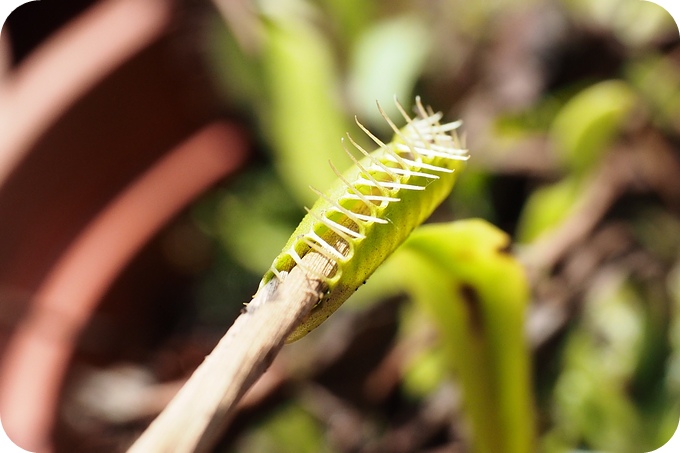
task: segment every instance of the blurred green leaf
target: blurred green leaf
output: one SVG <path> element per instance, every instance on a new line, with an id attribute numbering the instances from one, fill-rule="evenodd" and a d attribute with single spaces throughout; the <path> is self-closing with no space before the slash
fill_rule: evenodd
<path id="1" fill-rule="evenodd" d="M 376 2 L 363 0 L 316 0 L 324 6 L 327 11 L 326 15 L 336 24 L 338 37 L 342 41 L 345 48 L 350 48 L 364 29 L 371 25 L 371 20 L 375 17 Z"/>
<path id="2" fill-rule="evenodd" d="M 237 451 L 253 453 L 330 453 L 334 451 L 326 442 L 318 422 L 307 412 L 295 404 L 288 404 L 276 411 L 255 430 L 242 438 L 237 446 Z"/>
<path id="3" fill-rule="evenodd" d="M 524 207 L 519 221 L 517 237 L 520 243 L 530 243 L 535 241 L 543 234 L 560 225 L 571 213 L 579 197 L 583 185 L 581 181 L 575 178 L 567 178 L 562 181 L 536 190 L 531 194 Z"/>
<path id="4" fill-rule="evenodd" d="M 332 50 L 326 37 L 309 22 L 297 17 L 279 15 L 268 18 L 266 30 L 266 44 L 263 56 L 264 71 L 271 101 L 268 114 L 272 145 L 276 151 L 276 163 L 279 173 L 298 199 L 310 205 L 317 197 L 309 188 L 309 184 L 322 191 L 336 178 L 328 163 L 330 159 L 341 171 L 350 163 L 343 151 L 340 140 L 348 129 L 345 117 L 340 109 L 338 80 Z"/>
<path id="5" fill-rule="evenodd" d="M 456 188 L 444 203 L 449 206 L 451 211 L 456 213 L 456 216 L 460 218 L 467 218 L 476 217 L 483 218 L 489 221 L 493 221 L 496 215 L 494 206 L 491 200 L 491 187 L 492 178 L 489 173 L 470 164 L 466 169 L 459 177 Z"/>
<path id="6" fill-rule="evenodd" d="M 223 18 L 208 23 L 211 38 L 207 44 L 207 50 L 210 55 L 210 62 L 215 73 L 219 88 L 230 104 L 237 105 L 245 111 L 251 112 L 254 116 L 263 106 L 263 93 L 264 79 L 260 61 L 256 54 L 250 55 L 242 48 L 232 30 L 225 24 Z"/>
<path id="7" fill-rule="evenodd" d="M 426 23 L 417 15 L 408 15 L 384 20 L 371 26 L 359 39 L 352 51 L 350 79 L 349 85 L 353 103 L 358 110 L 358 114 L 365 122 L 378 124 L 385 128 L 385 124 L 375 106 L 375 100 L 379 101 L 388 115 L 396 120 L 401 117 L 393 102 L 395 95 L 405 103 L 410 99 L 413 87 L 418 77 L 422 73 L 424 64 L 430 51 L 431 42 Z"/>
<path id="8" fill-rule="evenodd" d="M 422 398 L 433 393 L 441 383 L 446 371 L 449 370 L 448 358 L 441 349 L 430 349 L 421 351 L 418 355 L 410 359 L 404 372 L 403 379 L 403 385 L 405 393 L 409 395 Z"/>
<path id="9" fill-rule="evenodd" d="M 434 392 L 449 378 L 451 368 L 444 350 L 439 347 L 433 347 L 432 337 L 434 332 L 431 316 L 415 304 L 404 304 L 400 310 L 399 325 L 399 332 L 400 342 L 405 352 L 405 358 L 402 365 L 402 385 L 404 392 L 407 396 L 419 399 L 423 399 Z"/>
<path id="10" fill-rule="evenodd" d="M 559 155 L 572 171 L 580 174 L 591 169 L 600 159 L 609 145 L 620 131 L 635 103 L 636 95 L 626 82 L 611 80 L 595 84 L 585 89 L 573 97 L 560 111 L 552 124 L 551 135 L 555 143 Z"/>
<path id="11" fill-rule="evenodd" d="M 550 126 L 559 110 L 564 105 L 560 95 L 552 95 L 531 106 L 531 108 L 518 112 L 505 113 L 497 118 L 495 124 L 495 132 L 503 138 L 524 138 L 531 135 L 549 130 Z"/>
<path id="12" fill-rule="evenodd" d="M 626 69 L 627 77 L 632 85 L 640 92 L 643 99 L 651 112 L 652 119 L 660 127 L 664 129 L 675 129 L 675 133 L 680 132 L 680 127 L 677 120 L 680 115 L 680 66 L 671 58 L 656 54 L 647 53 L 643 57 L 631 61 Z"/>
<path id="13" fill-rule="evenodd" d="M 280 252 L 281 244 L 285 244 L 291 230 L 303 215 L 296 202 L 289 196 L 271 171 L 250 171 L 233 184 L 231 191 L 223 194 L 216 207 L 215 231 L 220 242 L 234 259 L 245 268 L 257 274 L 262 274 L 271 264 L 274 257 Z"/>
<path id="14" fill-rule="evenodd" d="M 509 236 L 482 220 L 469 220 L 445 224 L 432 224 L 418 228 L 406 242 L 385 264 L 393 277 L 432 317 L 439 329 L 449 365 L 458 377 L 463 388 L 466 411 L 471 421 L 473 433 L 473 452 L 532 452 L 534 439 L 533 404 L 530 387 L 530 369 L 528 349 L 524 337 L 524 318 L 528 297 L 528 288 L 523 269 L 506 250 L 509 244 Z"/>
<path id="15" fill-rule="evenodd" d="M 618 0 L 562 0 L 577 17 L 579 21 L 592 22 L 601 27 L 605 27 L 613 32 L 619 40 L 629 46 L 643 47 L 662 37 L 666 34 L 677 34 L 677 26 L 667 11 L 660 6 L 650 2 L 642 1 Z"/>
<path id="16" fill-rule="evenodd" d="M 585 442 L 589 447 L 597 450 L 636 453 L 649 450 L 648 438 L 643 435 L 640 417 L 628 394 L 628 386 L 640 357 L 643 340 L 645 317 L 643 302 L 627 282 L 624 274 L 611 272 L 603 275 L 586 296 L 586 306 L 582 321 L 570 335 L 564 354 L 563 370 L 556 385 L 554 414 L 556 418 L 556 429 L 564 444 L 574 449 Z"/>

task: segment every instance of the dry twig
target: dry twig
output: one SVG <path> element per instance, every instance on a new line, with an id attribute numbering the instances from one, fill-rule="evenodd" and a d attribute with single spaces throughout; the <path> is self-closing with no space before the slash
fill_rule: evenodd
<path id="1" fill-rule="evenodd" d="M 310 278 L 300 266 L 296 266 L 280 283 L 274 279 L 260 290 L 249 305 L 165 409 L 130 448 L 128 453 L 178 453 L 208 451 L 229 421 L 241 397 L 267 369 L 291 332 L 310 311 L 317 302 L 325 289 L 321 279 Z M 334 265 L 326 258 L 314 252 L 310 252 L 303 257 L 303 267 L 317 271 L 309 274 L 329 275 Z"/>

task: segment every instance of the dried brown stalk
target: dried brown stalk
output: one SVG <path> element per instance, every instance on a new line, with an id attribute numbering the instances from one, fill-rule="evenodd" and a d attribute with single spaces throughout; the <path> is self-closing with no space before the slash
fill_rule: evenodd
<path id="1" fill-rule="evenodd" d="M 165 409 L 130 448 L 129 453 L 153 453 L 170 452 L 177 453 L 206 451 L 211 447 L 233 415 L 238 402 L 244 394 L 267 369 L 291 332 L 310 311 L 319 300 L 324 290 L 324 283 L 319 279 L 310 277 L 300 266 L 295 266 L 281 283 L 275 280 L 260 290 L 249 305 Z M 326 275 L 332 271 L 333 264 L 326 258 L 314 252 L 310 252 L 303 257 L 303 266 L 312 270 L 311 275 Z"/>

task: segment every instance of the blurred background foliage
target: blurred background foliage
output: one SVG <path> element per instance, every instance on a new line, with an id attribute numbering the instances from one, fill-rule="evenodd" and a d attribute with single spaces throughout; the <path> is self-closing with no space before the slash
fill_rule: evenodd
<path id="1" fill-rule="evenodd" d="M 635 0 L 505 0 L 466 2 L 452 0 L 264 0 L 249 2 L 215 1 L 222 14 L 209 17 L 204 40 L 228 112 L 248 122 L 258 152 L 246 171 L 196 204 L 190 217 L 197 230 L 215 244 L 210 266 L 195 274 L 196 324 L 219 331 L 254 291 L 259 280 L 315 197 L 308 185 L 323 190 L 334 178 L 328 160 L 342 170 L 350 164 L 339 139 L 347 132 L 369 149 L 373 147 L 353 122 L 353 115 L 380 137 L 389 141 L 389 129 L 375 107 L 376 99 L 396 121 L 393 95 L 409 107 L 416 94 L 451 121 L 462 117 L 471 159 L 449 200 L 432 216 L 432 223 L 481 217 L 510 236 L 513 254 L 523 263 L 529 283 L 529 307 L 522 325 L 530 348 L 535 421 L 530 410 L 517 415 L 537 430 L 536 452 L 588 451 L 641 452 L 661 447 L 676 429 L 680 413 L 680 43 L 677 26 L 658 5 Z M 409 303 L 399 271 L 419 275 L 414 262 L 405 261 L 378 274 L 317 332 L 285 349 L 271 373 L 284 373 L 286 384 L 241 415 L 219 451 L 277 452 L 474 451 L 461 397 L 447 346 L 457 335 L 439 335 L 425 305 Z M 510 339 L 505 359 L 522 361 L 514 352 Z M 491 288 L 501 283 L 492 279 L 481 284 Z"/>

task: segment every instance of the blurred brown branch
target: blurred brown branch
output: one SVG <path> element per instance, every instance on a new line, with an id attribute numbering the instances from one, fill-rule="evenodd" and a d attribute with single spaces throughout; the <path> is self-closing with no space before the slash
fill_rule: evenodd
<path id="1" fill-rule="evenodd" d="M 324 281 L 309 278 L 304 270 L 297 265 L 272 292 L 271 285 L 266 285 L 257 293 L 245 312 L 240 316 L 171 402 L 128 451 L 134 453 L 172 452 L 176 453 L 206 451 L 211 447 L 233 415 L 237 404 L 243 395 L 267 369 L 291 332 L 310 311 L 319 300 L 324 288 Z M 311 252 L 303 257 L 305 268 L 316 270 L 315 274 L 325 275 L 333 267 L 328 259 L 319 254 Z M 278 281 L 274 280 L 270 284 L 276 285 Z"/>

